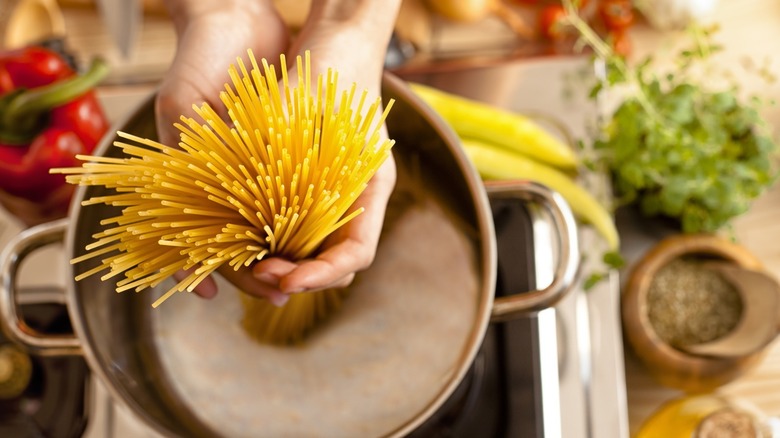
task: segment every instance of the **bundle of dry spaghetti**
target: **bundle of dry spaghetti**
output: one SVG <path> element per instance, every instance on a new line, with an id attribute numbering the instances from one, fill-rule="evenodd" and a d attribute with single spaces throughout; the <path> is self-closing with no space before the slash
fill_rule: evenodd
<path id="1" fill-rule="evenodd" d="M 263 59 L 260 67 L 250 50 L 251 69 L 241 59 L 228 70 L 232 81 L 219 96 L 228 110 L 229 120 L 224 120 L 207 104 L 192 106 L 202 121 L 184 117 L 175 126 L 181 131 L 179 148 L 120 132 L 119 136 L 129 142 L 115 141 L 114 146 L 122 149 L 123 157 L 81 156 L 82 167 L 54 170 L 66 174 L 70 183 L 113 189 L 110 194 L 85 200 L 81 205 L 104 204 L 122 207 L 120 214 L 100 222 L 104 228 L 86 248 L 87 253 L 71 263 L 100 258 L 98 266 L 76 277 L 76 281 L 103 271 L 102 281 L 121 275 L 115 291 L 139 291 L 156 286 L 181 269 L 191 273 L 153 303 L 155 308 L 177 291 L 192 291 L 203 279 L 225 264 L 238 271 L 267 256 L 280 256 L 294 261 L 312 256 L 328 235 L 361 213 L 363 209 L 349 209 L 390 153 L 393 142 L 380 136 L 380 129 L 392 105 L 392 100 L 381 113 L 381 99 L 367 104 L 365 92 L 356 97 L 355 85 L 337 95 L 337 73 L 331 70 L 317 78 L 315 91 L 312 86 L 309 54 L 297 58 L 297 86 L 290 87 L 284 55 L 281 59 L 281 87 L 275 69 Z M 343 292 L 335 290 L 293 295 L 284 307 L 277 308 L 265 300 L 244 297 L 244 328 L 255 338 L 276 343 L 297 341 L 321 318 L 339 305 Z"/>

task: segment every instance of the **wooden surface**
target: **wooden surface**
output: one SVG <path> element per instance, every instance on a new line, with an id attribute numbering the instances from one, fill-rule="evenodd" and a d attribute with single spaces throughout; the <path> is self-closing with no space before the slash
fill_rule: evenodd
<path id="1" fill-rule="evenodd" d="M 780 186 L 776 186 L 755 203 L 751 211 L 735 222 L 735 229 L 738 241 L 758 256 L 770 273 L 780 279 L 780 246 L 777 241 L 780 237 Z M 762 362 L 748 374 L 721 388 L 719 392 L 743 399 L 753 404 L 767 414 L 780 417 L 780 340 L 775 340 Z M 680 392 L 659 386 L 649 375 L 627 346 L 625 363 L 629 417 L 629 424 L 632 435 L 640 427 L 644 420 L 664 402 L 679 396 Z"/>
<path id="2" fill-rule="evenodd" d="M 777 186 L 756 203 L 751 211 L 736 222 L 735 227 L 739 242 L 746 246 L 761 259 L 767 269 L 775 276 L 780 278 L 780 246 L 776 243 L 780 235 L 780 222 L 777 218 L 780 213 L 780 187 Z M 719 392 L 748 401 L 767 414 L 780 417 L 780 341 L 776 340 L 770 347 L 766 356 L 758 366 L 746 375 L 722 387 Z M 636 432 L 646 418 L 654 412 L 664 402 L 679 396 L 681 392 L 659 386 L 650 376 L 628 347 L 626 347 L 625 366 L 629 415 L 629 426 L 632 434 Z"/>
<path id="3" fill-rule="evenodd" d="M 106 30 L 90 8 L 75 7 L 65 10 L 66 24 L 69 30 L 69 45 L 83 60 L 99 54 L 109 59 L 115 68 L 110 87 L 104 87 L 103 96 L 109 98 L 116 95 L 118 102 L 127 102 L 123 95 L 138 96 L 138 90 L 148 91 L 165 71 L 174 53 L 175 43 L 169 24 L 164 16 L 147 15 L 136 49 L 131 59 L 122 59 L 106 36 Z M 776 0 L 720 0 L 712 20 L 722 25 L 717 40 L 725 46 L 725 52 L 716 58 L 719 66 L 729 69 L 741 82 L 745 91 L 780 101 L 780 83 L 767 84 L 747 69 L 748 65 L 763 65 L 769 62 L 769 68 L 780 77 L 780 62 L 774 62 L 780 54 L 775 43 L 780 37 L 780 3 Z M 780 277 L 780 192 L 780 185 L 758 200 L 751 211 L 734 223 L 737 239 L 760 258 L 771 274 Z M 769 415 L 780 416 L 780 341 L 776 341 L 760 366 L 748 375 L 722 388 L 722 392 L 748 400 Z M 626 374 L 630 429 L 633 434 L 647 417 L 666 401 L 678 396 L 679 392 L 661 387 L 653 381 L 627 347 L 626 352 Z M 679 44 L 684 39 L 680 33 L 655 31 L 640 23 L 631 32 L 635 55 L 640 56 L 647 53 L 661 53 Z M 776 132 L 780 131 L 780 107 L 766 109 L 765 114 Z M 117 117 L 128 108 L 121 107 L 112 109 Z"/>
<path id="4" fill-rule="evenodd" d="M 768 84 L 748 71 L 747 65 L 763 65 L 767 63 L 773 73 L 780 76 L 780 53 L 772 42 L 780 39 L 780 2 L 773 0 L 744 0 L 738 1 L 720 0 L 712 20 L 720 24 L 721 29 L 715 38 L 724 45 L 724 52 L 716 58 L 718 65 L 734 73 L 739 78 L 745 92 L 757 93 L 763 98 L 780 100 L 780 83 Z M 757 201 L 749 212 L 734 223 L 737 240 L 760 258 L 770 273 L 780 279 L 780 186 L 776 186 Z M 722 393 L 745 399 L 769 415 L 780 416 L 780 341 L 775 340 L 765 359 L 753 372 L 721 388 Z M 651 379 L 642 366 L 627 347 L 626 360 L 626 375 L 630 430 L 635 433 L 643 421 L 665 401 L 678 396 L 679 392 L 660 387 Z M 678 33 L 654 31 L 639 25 L 632 33 L 636 55 L 661 52 L 678 44 L 684 37 Z M 780 107 L 767 108 L 764 113 L 776 134 L 780 133 Z"/>

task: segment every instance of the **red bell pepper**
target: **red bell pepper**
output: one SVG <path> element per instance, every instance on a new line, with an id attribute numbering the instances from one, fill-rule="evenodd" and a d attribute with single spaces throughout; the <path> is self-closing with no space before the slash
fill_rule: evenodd
<path id="1" fill-rule="evenodd" d="M 93 90 L 94 86 L 107 74 L 108 68 L 102 60 L 95 60 L 85 75 L 77 75 L 58 54 L 40 46 L 0 53 L 0 190 L 3 196 L 8 195 L 43 204 L 54 199 L 61 205 L 48 207 L 57 209 L 60 216 L 66 213 L 68 196 L 61 196 L 66 185 L 64 175 L 51 175 L 48 170 L 55 167 L 71 167 L 80 165 L 75 154 L 90 154 L 108 129 L 109 124 Z"/>

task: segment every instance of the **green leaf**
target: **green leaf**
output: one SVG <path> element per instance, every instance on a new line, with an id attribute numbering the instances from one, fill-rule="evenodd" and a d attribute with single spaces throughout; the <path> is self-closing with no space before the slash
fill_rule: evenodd
<path id="1" fill-rule="evenodd" d="M 593 273 L 584 281 L 583 288 L 584 291 L 588 291 L 590 290 L 599 283 L 606 278 L 607 275 L 604 273 Z"/>
<path id="2" fill-rule="evenodd" d="M 679 175 L 674 175 L 668 179 L 666 184 L 662 187 L 659 196 L 659 200 L 662 207 L 662 213 L 669 216 L 674 217 L 679 216 L 682 212 L 685 204 L 688 199 L 688 183 L 685 178 Z"/>
<path id="3" fill-rule="evenodd" d="M 604 56 L 607 67 L 606 81 L 599 86 L 606 88 L 625 83 L 628 93 L 604 126 L 600 136 L 594 141 L 592 150 L 598 151 L 599 163 L 609 171 L 616 199 L 622 203 L 637 204 L 646 215 L 665 215 L 677 219 L 683 232 L 710 232 L 728 226 L 730 220 L 748 210 L 753 200 L 778 179 L 776 157 L 778 147 L 759 111 L 761 100 L 754 97 L 742 98 L 737 80 L 727 77 L 728 89 L 710 89 L 710 76 L 694 75 L 708 58 L 723 48 L 713 40 L 718 26 L 708 27 L 693 26 L 689 29 L 690 45 L 674 55 L 676 70 L 665 72 L 656 71 L 651 56 L 632 66 L 598 48 L 603 44 L 595 33 L 581 32 L 582 39 Z M 604 88 L 594 88 L 589 91 L 592 98 Z"/>
<path id="4" fill-rule="evenodd" d="M 642 167 L 639 163 L 634 162 L 630 162 L 618 170 L 620 177 L 623 181 L 639 190 L 643 189 L 645 186 L 644 179 L 644 175 Z"/>
<path id="5" fill-rule="evenodd" d="M 730 92 L 719 92 L 711 95 L 710 110 L 720 113 L 726 113 L 732 111 L 736 107 L 737 103 L 735 96 Z"/>
<path id="6" fill-rule="evenodd" d="M 619 252 L 615 251 L 611 251 L 603 254 L 603 262 L 608 266 L 615 269 L 621 269 L 625 264 L 625 260 Z"/>
<path id="7" fill-rule="evenodd" d="M 595 99 L 604 88 L 604 83 L 600 81 L 598 81 L 590 90 L 587 96 L 591 99 Z"/>

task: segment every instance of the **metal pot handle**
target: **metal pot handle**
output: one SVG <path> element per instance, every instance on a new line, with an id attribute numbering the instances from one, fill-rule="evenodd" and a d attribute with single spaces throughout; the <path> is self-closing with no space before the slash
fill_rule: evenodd
<path id="1" fill-rule="evenodd" d="M 30 327 L 20 317 L 18 310 L 19 299 L 17 291 L 17 272 L 21 263 L 30 253 L 44 246 L 63 241 L 68 219 L 62 219 L 36 226 L 25 230 L 10 241 L 0 254 L 0 325 L 9 339 L 24 347 L 33 354 L 49 356 L 76 355 L 81 355 L 81 347 L 78 338 L 72 334 L 48 334 L 42 333 Z"/>
<path id="2" fill-rule="evenodd" d="M 558 236 L 559 256 L 553 279 L 550 285 L 543 289 L 496 298 L 492 310 L 491 321 L 498 322 L 512 319 L 519 314 L 543 309 L 551 306 L 563 297 L 572 287 L 576 278 L 580 259 L 576 221 L 568 204 L 560 194 L 540 184 L 526 181 L 485 181 L 485 188 L 490 198 L 510 198 L 534 202 L 547 209 L 551 217 Z"/>

